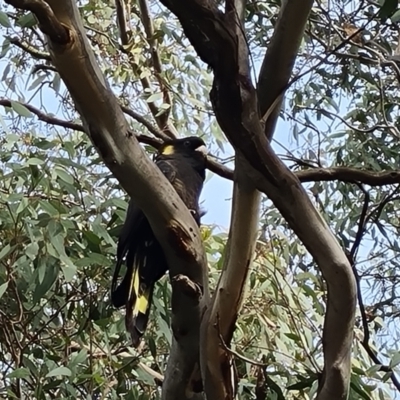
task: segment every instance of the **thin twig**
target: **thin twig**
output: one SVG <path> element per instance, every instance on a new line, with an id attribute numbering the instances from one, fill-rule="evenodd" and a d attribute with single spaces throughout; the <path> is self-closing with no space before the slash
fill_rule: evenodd
<path id="1" fill-rule="evenodd" d="M 159 84 L 161 90 L 163 94 L 163 102 L 167 104 L 172 105 L 172 100 L 168 88 L 164 83 L 162 76 L 162 67 L 161 58 L 157 46 L 157 42 L 155 38 L 155 35 L 153 23 L 149 8 L 146 0 L 139 0 L 139 5 L 141 13 L 141 18 L 146 34 L 146 38 L 150 46 L 150 52 L 153 66 L 155 73 L 156 78 Z M 162 122 L 166 126 L 168 122 L 170 108 L 159 116 Z"/>
<path id="2" fill-rule="evenodd" d="M 51 61 L 51 58 L 49 54 L 41 51 L 37 49 L 26 43 L 22 42 L 19 38 L 15 37 L 8 37 L 7 40 L 12 44 L 20 48 L 29 54 L 34 58 L 49 61 Z"/>

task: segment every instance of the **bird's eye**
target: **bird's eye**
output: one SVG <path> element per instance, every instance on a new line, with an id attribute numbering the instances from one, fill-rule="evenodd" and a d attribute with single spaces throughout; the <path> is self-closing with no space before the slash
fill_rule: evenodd
<path id="1" fill-rule="evenodd" d="M 184 146 L 186 147 L 190 147 L 191 143 L 191 142 L 187 140 L 187 141 L 184 142 Z"/>

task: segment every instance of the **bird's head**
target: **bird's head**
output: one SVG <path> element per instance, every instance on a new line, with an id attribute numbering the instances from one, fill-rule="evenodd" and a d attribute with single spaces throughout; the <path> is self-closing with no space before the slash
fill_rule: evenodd
<path id="1" fill-rule="evenodd" d="M 207 154 L 207 150 L 206 146 L 204 142 L 201 138 L 197 137 L 187 137 L 187 138 L 171 140 L 167 141 L 163 144 L 159 150 L 159 154 L 163 155 L 168 156 L 175 154 L 189 155 L 201 154 L 205 157 Z"/>

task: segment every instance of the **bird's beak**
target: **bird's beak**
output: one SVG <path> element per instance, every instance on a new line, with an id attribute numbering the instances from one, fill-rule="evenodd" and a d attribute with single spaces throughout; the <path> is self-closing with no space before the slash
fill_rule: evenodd
<path id="1" fill-rule="evenodd" d="M 197 148 L 196 149 L 195 151 L 201 152 L 202 154 L 207 155 L 208 153 L 208 151 L 205 145 L 203 145 Z"/>

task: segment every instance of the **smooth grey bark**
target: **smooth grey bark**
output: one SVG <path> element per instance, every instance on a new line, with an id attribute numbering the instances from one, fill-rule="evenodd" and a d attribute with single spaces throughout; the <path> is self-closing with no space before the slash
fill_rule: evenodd
<path id="1" fill-rule="evenodd" d="M 266 138 L 263 123 L 268 127 L 268 120 L 260 122 L 258 96 L 251 82 L 247 52 L 247 43 L 229 22 L 227 15 L 220 11 L 212 0 L 161 0 L 179 19 L 187 36 L 203 61 L 207 63 L 214 71 L 213 88 L 210 95 L 218 122 L 236 151 L 246 159 L 245 171 L 257 188 L 269 197 L 314 258 L 327 283 L 328 291 L 327 310 L 323 334 L 324 360 L 324 377 L 317 396 L 318 400 L 343 400 L 347 398 L 350 380 L 351 352 L 356 302 L 356 283 L 350 265 L 343 251 L 329 228 L 311 202 L 300 182 L 275 154 Z M 312 4 L 311 0 L 300 2 L 293 0 L 284 2 L 281 14 L 281 22 L 285 13 L 292 16 L 294 25 L 296 15 L 307 16 Z M 270 71 L 270 78 L 279 76 L 281 67 L 278 65 Z M 274 110 L 269 109 L 266 113 L 270 117 L 274 117 Z M 274 107 L 281 102 L 277 96 L 273 102 Z M 283 66 L 282 71 L 287 74 L 290 69 Z M 299 38 L 292 38 L 295 42 L 299 42 Z M 286 43 L 278 43 L 284 48 Z M 272 119 L 271 127 L 276 125 Z M 304 27 L 296 30 L 302 32 Z"/>
<path id="2" fill-rule="evenodd" d="M 171 185 L 141 148 L 137 140 L 129 129 L 121 108 L 99 68 L 87 38 L 75 0 L 9 0 L 6 2 L 19 8 L 33 12 L 38 19 L 40 28 L 46 35 L 52 62 L 63 80 L 81 117 L 84 128 L 106 165 L 124 188 L 146 215 L 167 256 L 173 286 L 174 340 L 186 357 L 181 359 L 180 368 L 182 372 L 176 392 L 176 398 L 184 399 L 192 383 L 192 373 L 196 370 L 199 348 L 198 339 L 202 309 L 208 300 L 208 283 L 205 252 L 199 229 L 190 213 Z"/>

